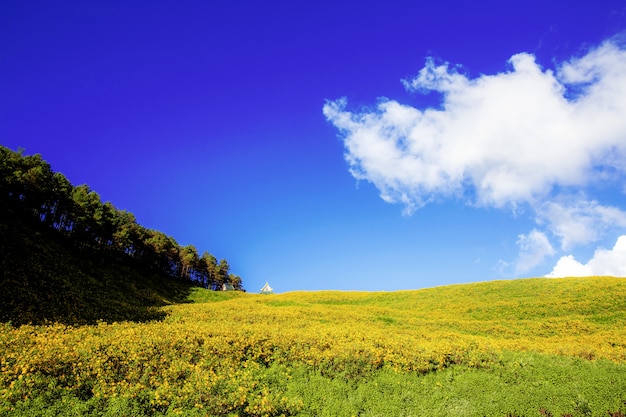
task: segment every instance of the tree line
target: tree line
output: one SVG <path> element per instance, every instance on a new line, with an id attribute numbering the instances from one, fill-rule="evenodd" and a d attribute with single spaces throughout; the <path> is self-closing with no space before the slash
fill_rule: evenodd
<path id="1" fill-rule="evenodd" d="M 38 154 L 27 156 L 20 150 L 16 152 L 0 145 L 0 222 L 23 221 L 55 231 L 60 236 L 81 250 L 94 251 L 99 254 L 129 259 L 150 270 L 163 273 L 172 278 L 190 282 L 214 290 L 221 289 L 224 284 L 229 284 L 239 291 L 243 289 L 241 278 L 229 272 L 230 266 L 225 259 L 218 260 L 207 251 L 199 255 L 194 245 L 180 246 L 175 239 L 159 231 L 148 229 L 138 224 L 134 215 L 126 210 L 119 210 L 110 202 L 102 202 L 99 194 L 86 185 L 73 186 L 62 173 L 53 171 L 48 163 Z"/>

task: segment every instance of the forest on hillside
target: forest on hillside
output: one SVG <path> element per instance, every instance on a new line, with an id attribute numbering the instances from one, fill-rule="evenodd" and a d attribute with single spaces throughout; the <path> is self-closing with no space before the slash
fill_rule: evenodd
<path id="1" fill-rule="evenodd" d="M 132 270 L 133 277 L 138 272 L 164 277 L 178 282 L 214 290 L 221 289 L 224 284 L 230 284 L 234 289 L 243 290 L 242 278 L 230 272 L 230 264 L 224 259 L 219 260 L 207 251 L 199 255 L 194 245 L 180 246 L 174 238 L 159 231 L 146 228 L 140 225 L 132 213 L 117 208 L 110 202 L 102 202 L 99 194 L 87 185 L 74 186 L 62 173 L 53 171 L 48 163 L 39 155 L 28 155 L 0 146 L 0 242 L 3 288 L 15 280 L 15 270 L 24 267 L 27 271 L 21 281 L 37 281 L 39 272 L 43 276 L 55 270 L 55 263 L 63 262 L 76 264 L 85 259 L 98 260 L 121 265 Z M 61 270 L 57 275 L 65 274 Z"/>

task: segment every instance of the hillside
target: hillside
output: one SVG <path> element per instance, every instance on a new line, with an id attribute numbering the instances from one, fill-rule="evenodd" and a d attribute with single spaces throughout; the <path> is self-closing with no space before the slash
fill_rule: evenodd
<path id="1" fill-rule="evenodd" d="M 87 185 L 73 186 L 63 174 L 56 172 L 38 155 L 27 156 L 0 146 L 0 321 L 14 324 L 57 322 L 69 324 L 93 323 L 97 321 L 146 320 L 164 317 L 164 313 L 155 308 L 171 303 L 183 301 L 192 285 L 219 290 L 223 284 L 230 284 L 236 289 L 243 289 L 241 278 L 229 272 L 230 266 L 225 259 L 219 260 L 206 251 L 200 256 L 193 245 L 181 246 L 171 236 L 139 225 L 131 212 L 117 209 L 111 202 L 102 202 L 100 196 Z"/>
<path id="2" fill-rule="evenodd" d="M 163 322 L 102 324 L 82 327 L 48 326 L 0 327 L 0 345 L 5 357 L 0 383 L 0 415 L 45 415 L 58 414 L 162 416 L 170 415 L 225 416 L 481 416 L 504 417 L 623 416 L 626 411 L 626 280 L 604 277 L 574 279 L 531 279 L 459 285 L 411 291 L 379 293 L 325 291 L 262 295 L 237 292 L 221 293 L 192 288 L 188 303 L 162 307 L 168 315 Z"/>
<path id="3" fill-rule="evenodd" d="M 53 233 L 33 229 L 17 221 L 10 224 L 0 224 L 0 321 L 14 324 L 57 322 L 68 324 L 94 323 L 99 320 L 110 322 L 126 320 L 141 321 L 164 318 L 164 312 L 156 308 L 167 304 L 184 301 L 192 283 L 174 280 L 157 272 L 143 270 L 130 262 L 88 251 L 80 251 L 55 237 Z"/>
<path id="4" fill-rule="evenodd" d="M 434 351 L 450 355 L 447 361 L 464 361 L 477 352 L 488 356 L 493 351 L 529 351 L 591 359 L 604 359 L 626 362 L 626 279 L 607 277 L 585 278 L 553 279 L 544 278 L 508 280 L 445 286 L 419 290 L 386 292 L 343 292 L 339 291 L 295 292 L 265 296 L 240 297 L 221 304 L 192 304 L 167 307 L 172 319 L 184 317 L 200 324 L 215 323 L 212 332 L 224 331 L 236 339 L 235 333 L 259 332 L 264 334 L 272 350 L 279 346 L 286 335 L 294 347 L 300 345 L 315 346 L 328 337 L 335 341 L 359 339 L 363 352 L 371 351 L 373 364 L 384 365 L 385 359 L 375 356 L 380 353 L 395 358 L 392 362 L 397 366 L 400 359 L 407 360 L 406 369 L 428 369 L 439 365 L 429 362 L 428 355 Z M 407 356 L 406 348 L 416 344 L 427 358 L 423 363 L 415 349 Z M 230 323 L 239 323 L 233 330 Z"/>

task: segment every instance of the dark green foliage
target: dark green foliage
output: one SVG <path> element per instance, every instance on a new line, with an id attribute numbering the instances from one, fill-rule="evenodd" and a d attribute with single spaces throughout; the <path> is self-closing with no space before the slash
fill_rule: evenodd
<path id="1" fill-rule="evenodd" d="M 30 226 L 16 222 L 10 225 L 4 224 L 0 225 L 0 318 L 2 322 L 10 321 L 15 325 L 30 323 L 61 322 L 68 324 L 92 323 L 101 320 L 109 322 L 127 320 L 142 321 L 162 318 L 164 313 L 155 308 L 173 302 L 182 302 L 187 296 L 192 283 L 173 279 L 166 275 L 153 271 L 142 270 L 131 262 L 126 262 L 91 251 L 81 251 L 48 233 L 37 231 Z"/>
<path id="2" fill-rule="evenodd" d="M 230 283 L 237 289 L 242 289 L 241 278 L 229 273 L 229 265 L 207 253 L 200 257 L 192 245 L 182 247 L 172 238 L 160 232 L 147 229 L 138 224 L 132 213 L 117 209 L 109 202 L 102 203 L 99 195 L 87 185 L 74 186 L 60 173 L 55 173 L 39 155 L 26 156 L 0 145 L 0 321 L 10 321 L 14 324 L 47 322 L 84 323 L 99 320 L 145 320 L 159 318 L 161 314 L 155 308 L 165 303 L 183 300 L 190 285 L 200 285 L 206 288 L 220 289 L 223 283 Z"/>

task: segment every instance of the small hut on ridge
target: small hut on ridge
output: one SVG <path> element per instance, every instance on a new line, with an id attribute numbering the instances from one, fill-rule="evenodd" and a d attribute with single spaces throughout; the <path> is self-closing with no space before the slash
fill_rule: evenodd
<path id="1" fill-rule="evenodd" d="M 262 288 L 260 292 L 262 294 L 272 294 L 273 292 L 273 290 L 269 285 L 267 281 L 264 286 Z"/>

